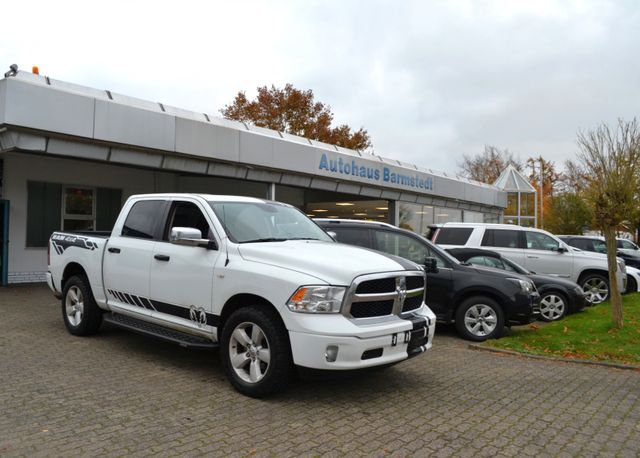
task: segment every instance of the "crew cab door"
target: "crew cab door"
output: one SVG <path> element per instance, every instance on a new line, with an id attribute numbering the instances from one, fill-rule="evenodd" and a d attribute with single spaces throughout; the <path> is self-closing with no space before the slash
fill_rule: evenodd
<path id="1" fill-rule="evenodd" d="M 148 315 L 152 313 L 153 308 L 149 302 L 149 280 L 151 262 L 156 242 L 159 236 L 159 224 L 165 211 L 166 201 L 162 200 L 138 200 L 131 206 L 124 222 L 121 227 L 116 226 L 106 245 L 103 264 L 103 270 L 104 282 L 108 301 L 114 310 L 123 309 L 135 314 Z"/>
<path id="2" fill-rule="evenodd" d="M 176 324 L 211 331 L 217 324 L 216 318 L 212 313 L 212 299 L 214 283 L 214 267 L 220 255 L 219 250 L 196 246 L 187 246 L 174 244 L 168 241 L 172 227 L 187 227 L 199 229 L 203 239 L 216 240 L 216 246 L 220 246 L 206 212 L 197 200 L 181 199 L 171 202 L 162 235 L 154 247 L 151 259 L 150 276 L 150 297 L 156 311 L 153 316 Z"/>

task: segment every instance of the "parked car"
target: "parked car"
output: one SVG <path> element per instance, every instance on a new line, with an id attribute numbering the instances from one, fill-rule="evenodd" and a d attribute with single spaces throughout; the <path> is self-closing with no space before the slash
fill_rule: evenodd
<path id="1" fill-rule="evenodd" d="M 552 276 L 535 274 L 514 262 L 494 251 L 472 248 L 451 248 L 446 250 L 457 259 L 464 263 L 495 268 L 528 276 L 534 283 L 541 297 L 540 302 L 540 320 L 551 322 L 561 319 L 568 313 L 573 313 L 584 309 L 586 305 L 585 295 L 581 287 L 572 281 Z"/>
<path id="2" fill-rule="evenodd" d="M 436 315 L 438 320 L 444 322 L 454 322 L 459 334 L 466 339 L 477 341 L 500 337 L 506 325 L 530 323 L 539 316 L 539 295 L 532 281 L 528 278 L 515 272 L 505 272 L 494 269 L 463 265 L 456 259 L 418 234 L 384 223 L 348 220 L 326 219 L 314 219 L 318 224 L 336 238 L 338 242 L 369 248 L 405 258 L 417 263 L 423 263 L 426 258 L 435 258 L 437 270 L 427 272 L 427 295 L 426 302 Z"/>
<path id="3" fill-rule="evenodd" d="M 62 316 L 68 332 L 74 335 L 95 334 L 103 321 L 187 347 L 209 348 L 219 346 L 222 365 L 233 387 L 245 394 L 259 398 L 285 387 L 295 366 L 325 370 L 344 370 L 391 365 L 422 353 L 432 346 L 436 317 L 424 303 L 425 272 L 416 264 L 368 250 L 338 244 L 300 211 L 288 204 L 245 197 L 192 194 L 147 194 L 128 198 L 110 235 L 56 232 L 50 237 L 48 285 L 62 301 Z"/>
<path id="4" fill-rule="evenodd" d="M 585 252 L 574 249 L 547 231 L 514 225 L 473 223 L 445 223 L 431 226 L 429 236 L 433 242 L 444 248 L 455 248 L 466 247 L 487 248 L 497 252 L 529 270 L 542 274 L 554 275 L 574 281 L 582 287 L 588 301 L 594 305 L 608 299 L 610 290 L 607 259 L 605 255 Z M 620 291 L 625 291 L 627 279 L 624 260 L 617 258 L 616 277 Z"/>
<path id="5" fill-rule="evenodd" d="M 607 249 L 604 237 L 596 236 L 561 235 L 560 235 L 558 238 L 573 247 L 585 251 L 598 253 L 606 255 Z M 640 268 L 640 251 L 637 252 L 632 249 L 628 248 L 631 245 L 635 246 L 633 243 L 626 240 L 617 239 L 617 251 L 616 255 L 624 260 L 627 267 Z M 627 248 L 620 248 L 620 246 L 624 246 Z"/>

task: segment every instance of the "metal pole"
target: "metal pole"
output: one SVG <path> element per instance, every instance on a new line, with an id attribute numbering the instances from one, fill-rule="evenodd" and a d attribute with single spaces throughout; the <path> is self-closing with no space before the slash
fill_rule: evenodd
<path id="1" fill-rule="evenodd" d="M 544 202 L 543 179 L 543 167 L 544 159 L 540 156 L 539 161 L 540 159 L 540 215 L 540 219 L 541 217 L 540 225 L 541 229 L 544 229 Z"/>

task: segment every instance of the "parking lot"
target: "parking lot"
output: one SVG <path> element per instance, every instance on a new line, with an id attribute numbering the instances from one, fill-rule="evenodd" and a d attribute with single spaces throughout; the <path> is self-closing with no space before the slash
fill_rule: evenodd
<path id="1" fill-rule="evenodd" d="M 145 455 L 278 456 L 333 456 L 356 455 L 379 456 L 638 456 L 640 452 L 640 372 L 529 359 L 472 350 L 444 326 L 437 331 L 434 347 L 426 354 L 388 369 L 354 377 L 306 380 L 293 385 L 286 393 L 266 400 L 251 399 L 234 392 L 221 371 L 217 353 L 192 351 L 105 326 L 99 335 L 87 339 L 70 336 L 63 326 L 58 303 L 45 286 L 4 287 L 0 292 L 0 456 L 141 456 Z"/>

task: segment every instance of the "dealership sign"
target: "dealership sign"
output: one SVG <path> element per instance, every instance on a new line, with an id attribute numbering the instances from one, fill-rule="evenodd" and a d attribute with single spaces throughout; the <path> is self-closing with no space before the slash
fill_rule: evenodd
<path id="1" fill-rule="evenodd" d="M 419 190 L 426 190 L 433 191 L 433 178 L 419 173 L 400 173 L 393 169 L 387 166 L 379 166 L 369 164 L 365 165 L 355 159 L 345 159 L 342 157 L 334 158 L 327 155 L 327 153 L 322 153 L 319 164 L 318 169 L 329 173 L 333 175 L 343 175 L 360 178 L 375 182 L 386 184 L 395 184 L 412 188 Z"/>

